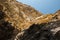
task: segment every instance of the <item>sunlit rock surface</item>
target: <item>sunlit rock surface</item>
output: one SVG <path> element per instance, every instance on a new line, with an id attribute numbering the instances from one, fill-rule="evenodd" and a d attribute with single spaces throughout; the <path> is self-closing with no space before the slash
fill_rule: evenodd
<path id="1" fill-rule="evenodd" d="M 60 31 L 59 30 L 60 30 L 60 10 L 57 11 L 57 12 L 54 13 L 54 14 L 47 14 L 45 15 L 40 12 L 38 12 L 37 10 L 30 6 L 22 3 L 15 0 L 0 0 L 0 40 L 17 40 L 18 38 L 19 40 L 55 40 L 56 37 L 56 40 L 60 40 Z M 35 38 L 36 36 L 37 38 Z M 47 35 L 45 36 L 45 35 Z M 46 37 L 46 36 L 48 36 Z M 34 24 L 34 25 L 33 25 Z M 55 28 L 55 29 L 54 29 Z M 52 35 L 51 35 L 52 34 Z M 37 35 L 37 36 L 36 35 Z M 51 38 L 51 39 L 50 39 Z"/>
<path id="2" fill-rule="evenodd" d="M 5 19 L 5 21 L 7 21 L 13 24 L 11 25 L 14 26 L 19 29 L 23 30 L 24 28 L 24 27 L 28 26 L 30 23 L 30 21 L 31 21 L 37 17 L 43 15 L 41 13 L 37 11 L 33 8 L 32 7 L 21 3 L 14 0 L 7 0 L 3 1 L 5 0 L 0 0 L 0 10 L 4 12 L 6 16 Z M 27 22 L 28 24 L 26 24 Z M 17 22 L 17 20 L 18 20 L 18 21 Z M 27 26 L 25 26 L 25 25 L 26 25 Z M 29 22 L 29 23 L 28 23 L 28 22 Z"/>

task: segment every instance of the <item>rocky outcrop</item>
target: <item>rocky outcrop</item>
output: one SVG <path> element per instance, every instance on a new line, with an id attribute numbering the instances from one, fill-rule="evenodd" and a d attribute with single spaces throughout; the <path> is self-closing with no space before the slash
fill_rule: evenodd
<path id="1" fill-rule="evenodd" d="M 17 34 L 15 39 L 18 40 L 60 40 L 60 20 L 59 15 L 60 17 L 59 13 L 59 9 L 56 14 L 56 11 L 54 14 L 42 15 L 42 18 L 40 15 L 40 19 L 39 17 L 36 22 L 33 24 L 27 29 Z M 38 21 L 39 19 L 39 23 Z M 37 21 L 37 25 L 36 23 Z M 51 19 L 50 20 L 50 18 L 51 18 Z M 47 21 L 47 19 L 48 19 L 48 20 Z M 45 21 L 46 21 L 46 22 L 45 23 Z"/>
<path id="2" fill-rule="evenodd" d="M 59 40 L 60 40 L 60 11 L 59 9 L 56 13 L 52 14 L 47 14 L 45 15 L 40 12 L 39 12 L 30 6 L 22 3 L 15 0 L 0 0 L 0 40 L 18 40 L 16 39 L 23 40 L 56 40 L 54 39 Z"/>
<path id="3" fill-rule="evenodd" d="M 16 36 L 16 40 L 60 40 L 60 19 L 59 21 L 55 21 L 47 23 L 38 24 L 34 24 L 31 26 L 30 27 L 30 28 L 20 33 Z"/>
<path id="4" fill-rule="evenodd" d="M 7 0 L 3 1 L 5 0 L 0 0 L 0 10 L 3 11 L 6 16 L 5 19 L 5 21 L 7 21 L 13 25 L 11 26 L 13 26 L 18 29 L 22 30 L 31 23 L 28 23 L 35 18 L 43 14 L 41 14 L 41 13 L 37 11 L 33 8 L 32 7 L 21 3 L 14 0 Z M 17 22 L 17 20 L 18 20 L 18 21 Z M 29 24 L 26 24 L 27 23 Z M 26 26 L 25 27 L 25 25 L 26 25 Z"/>

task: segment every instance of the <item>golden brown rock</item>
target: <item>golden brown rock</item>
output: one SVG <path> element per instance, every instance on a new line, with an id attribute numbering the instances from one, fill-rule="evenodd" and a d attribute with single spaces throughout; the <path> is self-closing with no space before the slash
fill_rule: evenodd
<path id="1" fill-rule="evenodd" d="M 14 38 L 18 32 L 18 30 L 21 31 L 25 30 L 25 29 L 29 29 L 32 24 L 41 24 L 39 26 L 38 25 L 36 26 L 36 25 L 33 25 L 31 28 L 33 27 L 32 31 L 35 31 L 35 28 L 34 27 L 38 28 L 40 30 L 39 28 L 41 26 L 42 27 L 42 25 L 46 27 L 47 24 L 48 27 L 51 26 L 51 25 L 55 27 L 57 23 L 55 24 L 54 23 L 57 21 L 60 20 L 60 10 L 55 13 L 55 14 L 46 14 L 46 15 L 42 15 L 43 14 L 37 11 L 38 11 L 31 7 L 31 6 L 22 3 L 15 0 L 0 0 L 0 31 L 1 33 L 0 33 L 0 39 L 3 40 L 5 39 L 5 35 L 8 40 L 10 37 L 9 35 L 13 35 L 13 37 L 12 37 L 14 39 Z M 49 22 L 53 22 L 54 21 L 54 23 L 53 24 L 55 25 L 52 25 L 52 23 Z M 58 24 L 60 24 L 60 21 L 58 22 Z M 46 23 L 46 25 L 44 25 Z M 9 31 L 9 30 L 11 30 Z M 49 23 L 50 23 L 50 24 Z M 34 27 L 33 26 L 34 26 Z M 13 28 L 13 29 L 12 29 Z M 18 29 L 18 30 L 17 29 Z M 33 30 L 34 29 L 34 30 Z M 36 31 L 37 31 L 37 30 Z M 17 33 L 16 33 L 17 32 Z M 24 33 L 24 32 L 23 32 Z M 44 32 L 43 32 L 44 33 Z M 42 34 L 42 33 L 41 34 Z M 19 35 L 18 35 L 19 36 Z M 35 36 L 34 36 L 35 37 Z M 9 38 L 8 37 L 9 37 Z M 30 39 L 30 38 L 29 38 Z"/>
<path id="2" fill-rule="evenodd" d="M 54 17 L 58 14 L 54 15 L 56 14 L 52 14 L 42 15 L 43 14 L 39 12 L 30 6 L 27 5 L 22 3 L 15 0 L 7 0 L 3 1 L 5 0 L 0 0 L 0 11 L 3 11 L 5 14 L 4 20 L 9 22 L 10 24 L 11 22 L 11 25 L 20 30 L 23 30 L 29 28 L 29 26 L 33 24 L 33 23 L 37 23 L 35 24 L 40 23 L 38 24 L 43 23 L 50 22 L 51 19 L 52 21 L 53 17 Z M 58 13 L 60 13 L 59 10 Z M 60 16 L 57 17 L 60 18 Z M 57 13 L 57 12 L 56 11 L 56 13 Z"/>
<path id="3" fill-rule="evenodd" d="M 26 28 L 26 27 L 30 25 L 31 21 L 37 17 L 43 15 L 41 13 L 37 11 L 33 8 L 32 7 L 21 3 L 16 1 L 17 0 L 7 0 L 3 1 L 5 0 L 0 0 L 0 10 L 4 12 L 6 16 L 4 20 L 7 21 L 13 25 L 11 26 L 13 26 L 18 29 L 22 30 Z"/>

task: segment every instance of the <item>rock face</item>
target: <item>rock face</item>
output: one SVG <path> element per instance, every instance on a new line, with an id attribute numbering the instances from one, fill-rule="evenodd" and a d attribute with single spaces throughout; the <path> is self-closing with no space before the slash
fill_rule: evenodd
<path id="1" fill-rule="evenodd" d="M 30 28 L 18 34 L 21 34 L 17 36 L 16 39 L 19 40 L 60 40 L 60 19 L 59 21 L 55 21 L 47 23 L 38 24 L 34 24 L 31 26 L 30 27 Z"/>
<path id="2" fill-rule="evenodd" d="M 30 6 L 22 3 L 15 0 L 0 0 L 0 40 L 60 40 L 60 11 L 59 9 L 56 13 L 52 14 L 47 14 L 45 15 L 40 12 L 39 12 Z"/>
<path id="3" fill-rule="evenodd" d="M 7 0 L 3 1 L 5 0 L 0 0 L 0 10 L 4 12 L 6 16 L 5 19 L 5 21 L 9 21 L 8 22 L 13 24 L 11 25 L 18 29 L 23 30 L 24 28 L 24 27 L 29 26 L 31 20 L 35 19 L 37 17 L 43 15 L 41 13 L 37 11 L 33 8 L 30 6 L 20 3 L 15 0 Z M 18 20 L 18 21 L 17 22 L 17 20 Z M 29 24 L 26 24 L 27 23 Z M 25 26 L 25 25 L 26 25 L 27 26 Z"/>

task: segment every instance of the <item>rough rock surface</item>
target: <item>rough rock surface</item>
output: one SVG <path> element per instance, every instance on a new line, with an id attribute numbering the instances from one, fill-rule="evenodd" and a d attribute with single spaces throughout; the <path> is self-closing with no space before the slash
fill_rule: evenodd
<path id="1" fill-rule="evenodd" d="M 55 21 L 47 23 L 38 24 L 34 24 L 31 26 L 30 27 L 30 28 L 26 30 L 19 33 L 16 37 L 17 40 L 60 40 L 60 20 L 56 21 Z"/>
<path id="2" fill-rule="evenodd" d="M 41 14 L 41 13 L 37 11 L 33 8 L 32 7 L 21 3 L 16 1 L 17 0 L 7 0 L 3 1 L 5 0 L 0 0 L 0 10 L 4 12 L 6 16 L 5 19 L 5 21 L 7 21 L 13 24 L 11 25 L 14 26 L 16 28 L 23 30 L 25 28 L 23 27 L 30 26 L 28 24 L 31 24 L 29 23 L 27 22 L 29 22 L 35 18 L 43 14 Z M 27 25 L 26 23 L 27 23 L 28 23 Z M 18 21 L 17 22 L 17 20 L 18 20 Z"/>
<path id="3" fill-rule="evenodd" d="M 15 0 L 0 0 L 0 40 L 60 40 L 60 10 L 59 10 L 53 14 L 47 14 L 45 15 L 40 12 L 39 12 L 30 6 L 22 3 Z"/>

